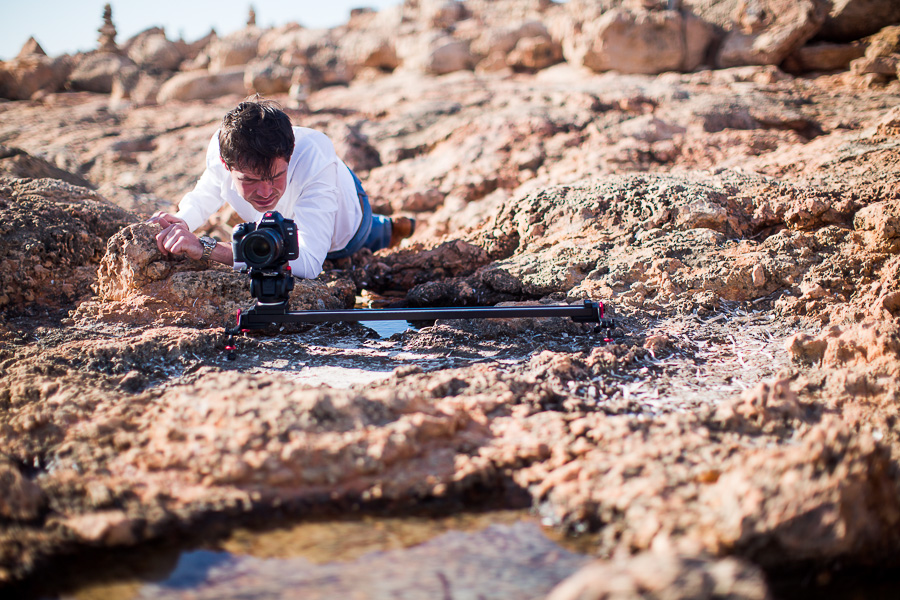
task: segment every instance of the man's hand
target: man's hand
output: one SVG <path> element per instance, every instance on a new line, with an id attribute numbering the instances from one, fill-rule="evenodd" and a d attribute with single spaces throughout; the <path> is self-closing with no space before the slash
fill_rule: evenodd
<path id="1" fill-rule="evenodd" d="M 156 237 L 158 249 L 165 255 L 173 255 L 177 256 L 184 255 L 196 260 L 202 259 L 203 249 L 198 237 L 191 233 L 185 221 L 169 213 L 158 212 L 148 219 L 147 223 L 158 223 L 163 229 Z"/>

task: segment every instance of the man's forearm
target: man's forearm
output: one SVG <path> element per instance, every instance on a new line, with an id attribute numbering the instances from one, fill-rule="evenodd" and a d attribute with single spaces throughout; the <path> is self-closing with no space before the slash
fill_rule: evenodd
<path id="1" fill-rule="evenodd" d="M 231 243 L 222 242 L 218 242 L 210 255 L 210 260 L 212 260 L 229 266 L 233 266 L 234 262 L 233 252 Z"/>

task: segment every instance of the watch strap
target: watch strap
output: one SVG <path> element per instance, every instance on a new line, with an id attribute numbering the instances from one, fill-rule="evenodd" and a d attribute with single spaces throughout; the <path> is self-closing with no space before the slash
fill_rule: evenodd
<path id="1" fill-rule="evenodd" d="M 203 252 L 200 260 L 208 261 L 210 257 L 212 252 L 215 248 L 218 242 L 213 238 L 208 236 L 204 236 L 200 238 L 201 245 L 203 246 Z"/>

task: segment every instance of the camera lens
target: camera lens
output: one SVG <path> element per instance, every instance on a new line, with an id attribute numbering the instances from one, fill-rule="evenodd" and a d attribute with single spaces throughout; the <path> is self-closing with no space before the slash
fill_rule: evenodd
<path id="1" fill-rule="evenodd" d="M 246 264 L 251 267 L 264 268 L 271 266 L 282 257 L 283 247 L 281 238 L 272 231 L 267 229 L 258 229 L 245 237 L 242 241 L 242 248 Z"/>

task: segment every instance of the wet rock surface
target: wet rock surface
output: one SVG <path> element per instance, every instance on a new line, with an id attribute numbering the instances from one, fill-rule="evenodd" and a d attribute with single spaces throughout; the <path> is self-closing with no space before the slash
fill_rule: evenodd
<path id="1" fill-rule="evenodd" d="M 654 76 L 593 71 L 533 50 L 566 24 L 524 2 L 519 13 L 553 25 L 518 26 L 494 37 L 473 28 L 471 15 L 450 6 L 406 4 L 407 16 L 356 13 L 347 28 L 358 33 L 387 22 L 452 28 L 451 39 L 425 36 L 393 57 L 381 46 L 367 69 L 326 70 L 347 62 L 328 35 L 297 29 L 243 31 L 190 58 L 221 75 L 260 52 L 284 66 L 301 57 L 298 46 L 318 48 L 307 76 L 339 85 L 276 94 L 296 124 L 324 130 L 358 173 L 379 212 L 416 216 L 416 234 L 400 247 L 329 263 L 319 279 L 296 282 L 293 309 L 347 308 L 375 298 L 380 305 L 441 306 L 602 302 L 619 324 L 614 336 L 559 318 L 421 322 L 385 336 L 361 324 L 297 325 L 239 336 L 233 358 L 223 327 L 252 302 L 246 277 L 227 268 L 162 257 L 152 239 L 158 229 L 139 220 L 172 205 L 197 179 L 209 137 L 240 94 L 207 101 L 111 103 L 105 94 L 53 92 L 0 106 L 2 252 L 0 284 L 0 586 L 42 573 L 51 560 L 176 537 L 211 518 L 243 519 L 277 509 L 290 515 L 471 507 L 523 498 L 553 531 L 584 535 L 595 563 L 536 559 L 540 544 L 523 531 L 486 534 L 482 547 L 519 548 L 551 597 L 767 597 L 759 569 L 828 571 L 835 565 L 895 567 L 900 500 L 897 418 L 900 372 L 900 124 L 898 84 L 846 72 L 798 77 L 769 64 Z M 403 62 L 422 45 L 434 63 L 460 59 L 475 70 L 428 77 Z M 334 586 L 309 589 L 323 597 L 343 592 L 340 568 L 293 563 L 280 567 Z M 133 48 L 136 61 L 161 61 L 174 51 L 151 31 Z M 409 554 L 425 574 L 454 542 L 450 536 Z M 393 572 L 401 558 L 389 554 L 360 559 L 357 570 Z M 440 577 L 402 582 L 398 573 L 385 590 L 415 587 L 441 594 Z M 753 5 L 744 5 L 744 28 L 759 39 L 780 30 L 754 21 Z M 894 56 L 889 30 L 870 43 L 870 61 Z M 226 239 L 234 217 L 223 210 L 204 231 Z M 224 574 L 198 593 L 220 598 L 232 581 Z M 480 64 L 515 48 L 521 67 Z M 459 563 L 447 585 L 463 586 L 471 563 Z M 565 10 L 583 21 L 594 8 L 573 0 Z M 716 9 L 695 3 L 693 13 L 711 23 Z M 820 23 L 818 2 L 808 8 Z"/>

